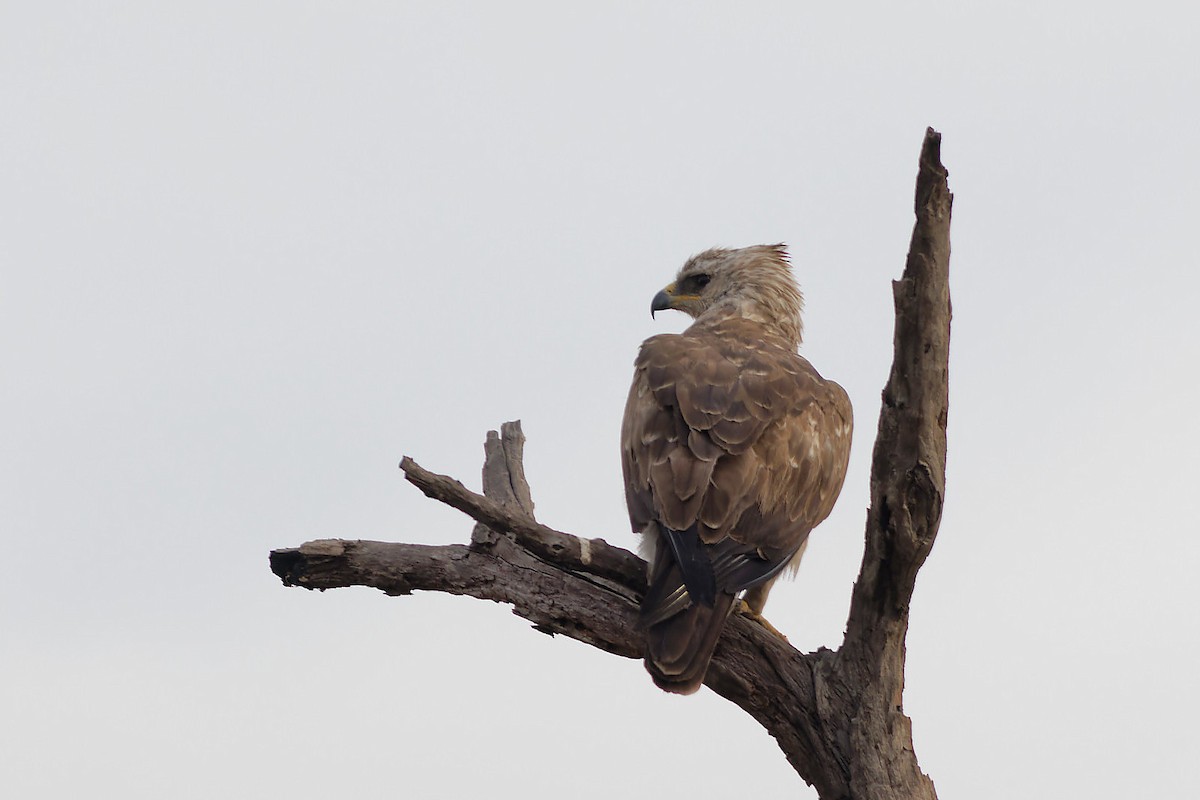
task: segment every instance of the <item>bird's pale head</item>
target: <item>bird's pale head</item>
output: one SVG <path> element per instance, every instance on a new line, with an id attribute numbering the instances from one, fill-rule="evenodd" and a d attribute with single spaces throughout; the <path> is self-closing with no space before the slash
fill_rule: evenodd
<path id="1" fill-rule="evenodd" d="M 736 316 L 750 319 L 766 325 L 791 343 L 799 344 L 802 332 L 801 314 L 803 299 L 792 273 L 785 246 L 779 244 L 733 249 L 710 249 L 690 258 L 680 270 L 675 280 L 653 298 L 651 312 L 668 309 L 680 310 L 701 322 L 709 320 L 714 321 Z"/>

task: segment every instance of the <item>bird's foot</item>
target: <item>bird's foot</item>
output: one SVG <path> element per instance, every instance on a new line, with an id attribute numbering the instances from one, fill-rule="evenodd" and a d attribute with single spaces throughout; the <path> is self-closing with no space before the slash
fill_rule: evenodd
<path id="1" fill-rule="evenodd" d="M 773 626 L 761 613 L 755 611 L 743 600 L 739 601 L 738 613 L 748 618 L 764 627 L 767 631 L 780 639 L 785 643 L 790 643 L 786 635 Z"/>

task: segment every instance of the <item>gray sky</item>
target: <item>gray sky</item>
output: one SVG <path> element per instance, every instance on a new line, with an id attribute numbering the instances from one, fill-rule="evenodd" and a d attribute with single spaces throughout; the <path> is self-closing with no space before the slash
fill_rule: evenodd
<path id="1" fill-rule="evenodd" d="M 815 534 L 798 580 L 775 589 L 767 614 L 803 650 L 839 643 L 862 546 L 870 449 L 891 352 L 890 280 L 899 276 L 911 226 L 916 159 L 926 125 L 941 129 L 955 202 L 948 496 L 939 540 L 917 583 L 909 640 L 906 702 L 918 755 L 944 798 L 1195 796 L 1198 631 L 1194 587 L 1200 557 L 1196 397 L 1200 110 L 1195 27 L 1152 2 L 1123 13 L 1094 4 L 1043 4 L 1018 12 L 947 3 L 804 9 L 795 4 L 267 3 L 21 3 L 0 10 L 0 426 L 0 782 L 10 797 L 199 798 L 336 795 L 598 797 L 685 794 L 813 797 L 754 721 L 707 690 L 687 699 L 658 693 L 638 663 L 536 633 L 502 606 L 434 594 L 392 599 L 363 588 L 316 594 L 282 587 L 267 568 L 267 551 L 324 536 L 443 543 L 466 541 L 469 520 L 422 497 L 395 469 L 402 454 L 477 487 L 485 430 L 520 417 L 528 434 L 527 469 L 542 522 L 630 547 L 616 440 L 636 345 L 650 334 L 683 329 L 683 317 L 647 315 L 649 300 L 690 254 L 709 247 L 787 241 L 808 300 L 806 356 L 850 391 L 859 424 L 851 470 L 838 509 Z"/>

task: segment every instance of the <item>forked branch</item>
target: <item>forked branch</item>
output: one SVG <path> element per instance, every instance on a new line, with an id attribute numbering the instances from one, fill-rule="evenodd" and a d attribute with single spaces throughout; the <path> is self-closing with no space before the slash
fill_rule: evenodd
<path id="1" fill-rule="evenodd" d="M 932 782 L 921 772 L 912 748 L 911 726 L 901 707 L 908 611 L 917 573 L 936 537 L 944 497 L 950 309 L 948 279 L 951 196 L 940 157 L 940 135 L 929 129 L 922 149 L 916 195 L 916 223 L 903 277 L 893 285 L 896 316 L 894 363 L 884 394 L 871 471 L 871 500 L 862 568 L 852 595 L 846 636 L 838 649 L 801 653 L 738 614 L 727 624 L 704 683 L 748 712 L 774 736 L 794 769 L 826 799 L 885 800 L 936 797 Z M 452 478 L 427 471 L 409 457 L 400 462 L 406 478 L 428 496 L 459 509 L 477 521 L 469 544 L 437 547 L 362 541 L 322 540 L 271 552 L 271 569 L 288 585 L 321 590 L 362 584 L 399 596 L 419 590 L 443 591 L 506 603 L 543 632 L 566 635 L 620 656 L 641 658 L 644 642 L 634 627 L 638 603 L 646 586 L 645 565 L 636 555 L 598 539 L 583 539 L 537 523 L 521 460 L 524 442 L 519 423 L 507 423 L 485 443 L 484 495 L 476 494 Z"/>

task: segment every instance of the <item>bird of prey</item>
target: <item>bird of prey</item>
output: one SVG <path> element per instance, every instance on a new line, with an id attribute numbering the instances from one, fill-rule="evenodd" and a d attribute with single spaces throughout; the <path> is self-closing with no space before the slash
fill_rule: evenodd
<path id="1" fill-rule="evenodd" d="M 628 507 L 634 531 L 642 534 L 642 552 L 649 562 L 649 587 L 640 609 L 638 625 L 646 633 L 645 665 L 657 685 L 666 691 L 688 695 L 700 687 L 727 617 L 740 599 L 742 612 L 760 621 L 770 587 L 787 567 L 797 567 L 811 530 L 830 514 L 845 479 L 852 435 L 852 407 L 843 387 L 822 377 L 797 351 L 802 337 L 802 298 L 782 244 L 734 249 L 712 249 L 688 259 L 674 281 L 653 298 L 651 312 L 676 308 L 696 320 L 684 333 L 652 336 L 641 345 L 623 420 L 622 458 Z"/>

